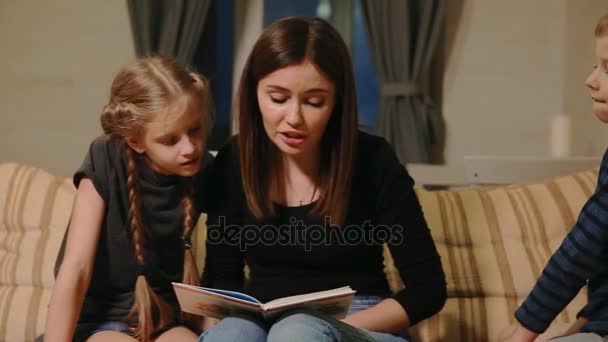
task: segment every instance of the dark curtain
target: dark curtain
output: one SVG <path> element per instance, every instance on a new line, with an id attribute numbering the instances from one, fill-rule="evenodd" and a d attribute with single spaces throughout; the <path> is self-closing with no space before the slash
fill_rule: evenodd
<path id="1" fill-rule="evenodd" d="M 444 130 L 441 108 L 436 105 L 430 91 L 429 80 L 437 77 L 430 68 L 441 34 L 445 11 L 445 0 L 361 0 L 371 51 L 380 89 L 380 98 L 378 118 L 378 133 L 392 143 L 402 163 L 433 163 L 436 145 L 443 140 Z"/>
<path id="2" fill-rule="evenodd" d="M 175 57 L 187 65 L 191 65 L 198 46 L 209 9 L 212 0 L 127 0 L 132 32 L 137 56 L 141 56 L 154 53 Z"/>

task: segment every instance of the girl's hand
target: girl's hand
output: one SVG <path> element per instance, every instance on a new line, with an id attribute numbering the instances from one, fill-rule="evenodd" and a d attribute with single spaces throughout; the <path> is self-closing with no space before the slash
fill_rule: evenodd
<path id="1" fill-rule="evenodd" d="M 82 179 L 78 188 L 70 221 L 67 238 L 64 257 L 54 284 L 48 310 L 45 331 L 45 341 L 71 341 L 85 295 L 91 280 L 98 241 L 105 212 L 105 203 L 89 178 Z"/>

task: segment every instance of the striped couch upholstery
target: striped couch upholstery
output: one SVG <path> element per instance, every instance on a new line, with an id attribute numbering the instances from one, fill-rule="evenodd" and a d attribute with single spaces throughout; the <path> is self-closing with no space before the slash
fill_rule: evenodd
<path id="1" fill-rule="evenodd" d="M 501 330 L 515 321 L 513 315 L 514 311 L 532 288 L 543 267 L 574 223 L 583 205 L 593 192 L 596 182 L 598 169 L 549 180 L 542 183 L 512 185 L 504 187 L 432 192 L 420 190 L 418 195 L 426 217 L 441 256 L 448 283 L 448 300 L 443 310 L 437 315 L 415 327 L 414 333 L 419 341 L 496 341 Z M 576 313 L 587 303 L 584 289 L 557 318 L 549 329 L 539 340 L 552 336 L 556 336 L 576 320 Z M 387 274 L 394 289 L 401 285 L 396 271 L 389 261 L 387 265 Z"/>
<path id="2" fill-rule="evenodd" d="M 417 190 L 424 211 L 442 258 L 448 281 L 448 300 L 444 309 L 437 315 L 417 325 L 412 331 L 417 341 L 493 341 L 502 328 L 513 322 L 513 311 L 531 288 L 542 267 L 574 222 L 580 209 L 593 190 L 597 175 L 597 169 L 540 183 L 486 189 L 482 188 L 457 191 L 435 191 Z M 32 341 L 43 331 L 53 278 L 53 266 L 69 217 L 75 191 L 69 179 L 51 175 L 43 170 L 13 163 L 0 164 L 0 341 Z M 585 301 L 582 293 L 558 318 L 548 333 L 554 335 L 569 325 L 575 318 L 575 314 Z M 403 286 L 387 252 L 386 271 L 391 287 L 395 290 Z M 204 225 L 200 224 L 196 234 L 197 262 L 202 267 L 205 233 Z"/>
<path id="3" fill-rule="evenodd" d="M 0 164 L 0 341 L 32 341 L 43 331 L 46 318 L 46 308 L 49 301 L 51 287 L 54 279 L 53 272 L 55 260 L 69 217 L 75 192 L 71 182 L 65 178 L 53 176 L 42 170 L 12 163 Z"/>

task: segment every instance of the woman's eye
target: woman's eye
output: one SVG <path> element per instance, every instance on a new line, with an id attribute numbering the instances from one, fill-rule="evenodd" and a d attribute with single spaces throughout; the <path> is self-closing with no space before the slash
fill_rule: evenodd
<path id="1" fill-rule="evenodd" d="M 276 97 L 271 96 L 271 98 L 270 96 L 272 102 L 279 104 L 285 103 L 287 99 L 286 98 Z"/>
<path id="2" fill-rule="evenodd" d="M 317 101 L 308 101 L 308 104 L 314 107 L 318 108 L 323 106 L 324 105 L 324 101 L 320 100 L 315 100 Z"/>

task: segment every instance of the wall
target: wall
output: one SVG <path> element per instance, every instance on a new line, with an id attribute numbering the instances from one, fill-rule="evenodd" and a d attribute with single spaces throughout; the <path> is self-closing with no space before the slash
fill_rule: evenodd
<path id="1" fill-rule="evenodd" d="M 458 166 L 462 164 L 462 156 L 471 154 L 492 155 L 545 155 L 548 151 L 548 132 L 551 115 L 561 110 L 561 104 L 557 100 L 561 98 L 563 79 L 563 28 L 566 15 L 563 0 L 543 0 L 537 1 L 515 0 L 506 2 L 498 0 L 464 0 L 461 5 L 459 21 L 447 63 L 444 90 L 444 115 L 447 127 L 446 148 L 446 160 L 449 165 Z M 455 11 L 449 9 L 447 27 L 454 27 Z"/>
<path id="2" fill-rule="evenodd" d="M 458 20 L 457 32 L 448 32 L 449 55 L 444 86 L 444 114 L 448 131 L 446 139 L 446 163 L 455 168 L 461 167 L 463 155 L 548 156 L 550 152 L 550 126 L 552 117 L 560 112 L 571 116 L 572 136 L 571 155 L 600 156 L 607 143 L 605 128 L 592 116 L 590 99 L 584 81 L 593 63 L 593 29 L 599 16 L 608 11 L 608 6 L 604 0 L 540 0 L 536 1 L 516 0 L 506 2 L 499 0 L 465 0 L 449 2 L 448 28 Z"/>
<path id="3" fill-rule="evenodd" d="M 95 1 L 63 0 L 46 1 L 26 0 L 1 0 L 0 5 L 0 39 L 2 46 L 0 57 L 0 161 L 18 161 L 45 168 L 53 173 L 69 175 L 79 166 L 91 140 L 100 132 L 99 113 L 108 96 L 111 79 L 122 65 L 132 59 L 134 55 L 126 5 L 124 1 Z"/>
<path id="4" fill-rule="evenodd" d="M 444 89 L 444 114 L 447 126 L 446 159 L 448 167 L 461 168 L 463 156 L 472 154 L 501 155 L 547 156 L 549 152 L 549 130 L 551 118 L 555 113 L 564 112 L 573 116 L 573 155 L 600 155 L 608 143 L 607 133 L 590 112 L 590 101 L 583 82 L 593 63 L 593 26 L 600 15 L 608 10 L 605 0 L 450 0 L 447 27 L 457 27 L 448 33 L 447 60 Z M 0 161 L 19 161 L 43 167 L 53 172 L 68 175 L 78 166 L 92 137 L 99 133 L 98 112 L 106 98 L 111 79 L 119 67 L 134 56 L 126 7 L 123 1 L 90 2 L 82 3 L 76 0 L 57 0 L 48 3 L 31 0 L 1 0 L 0 5 L 0 41 L 4 43 L 0 60 Z M 261 29 L 264 0 L 236 0 L 236 19 L 235 79 L 240 73 L 244 59 Z"/>

